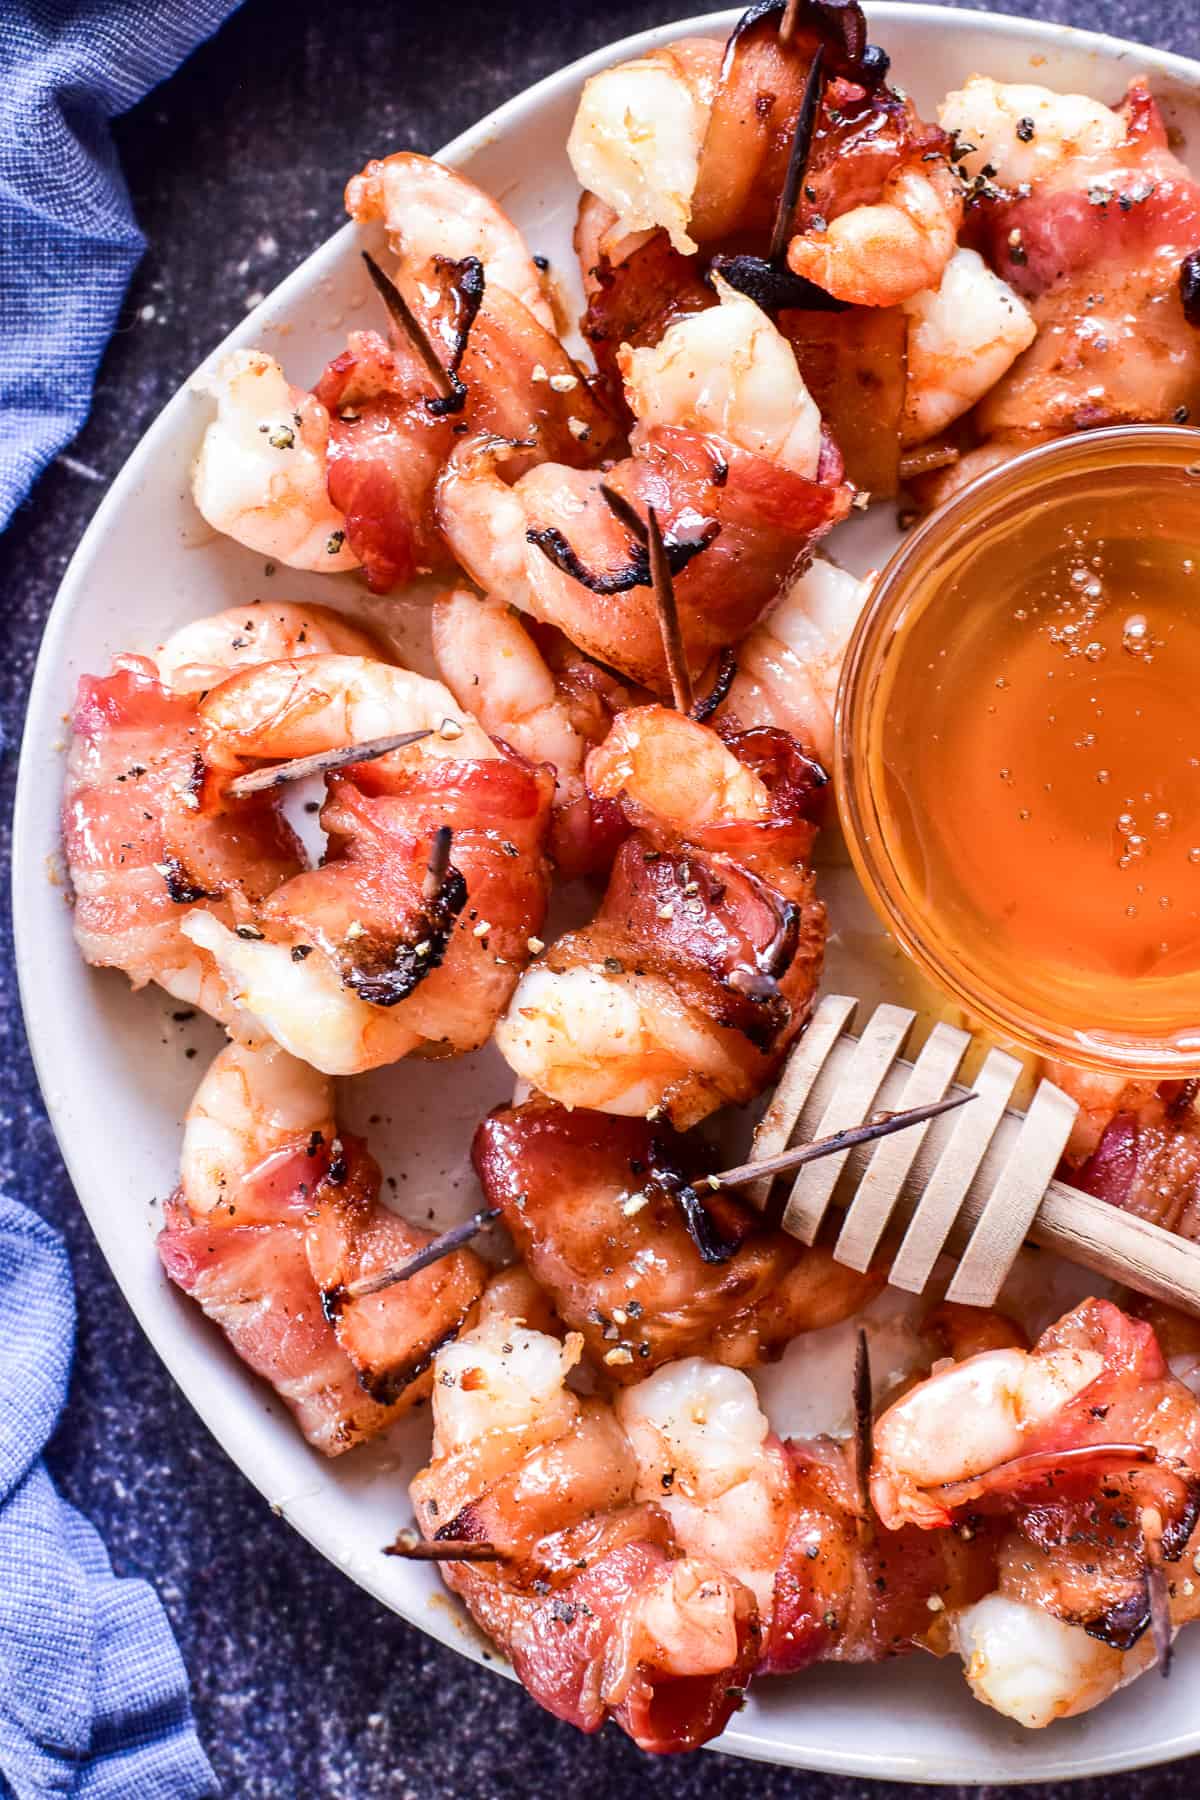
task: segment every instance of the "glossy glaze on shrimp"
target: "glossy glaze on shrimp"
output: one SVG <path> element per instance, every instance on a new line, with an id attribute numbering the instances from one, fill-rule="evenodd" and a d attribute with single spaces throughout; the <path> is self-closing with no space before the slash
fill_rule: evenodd
<path id="1" fill-rule="evenodd" d="M 431 1357 L 468 1319 L 483 1289 L 484 1267 L 471 1251 L 458 1251 L 377 1295 L 354 1297 L 351 1285 L 398 1267 L 430 1241 L 433 1234 L 410 1225 L 380 1202 L 381 1172 L 360 1141 L 337 1134 L 331 1082 L 274 1045 L 230 1045 L 218 1055 L 201 1084 L 186 1118 L 180 1191 L 167 1209 L 157 1248 L 167 1274 L 222 1329 L 236 1354 L 280 1394 L 313 1447 L 334 1456 L 376 1435 L 428 1392 Z"/>
<path id="2" fill-rule="evenodd" d="M 795 1336 L 839 1322 L 861 1308 L 878 1291 L 879 1279 L 845 1270 L 822 1248 L 807 1249 L 782 1232 L 765 1230 L 758 1216 L 736 1198 L 707 1189 L 695 1147 L 665 1126 L 562 1106 L 540 1098 L 492 1113 L 477 1129 L 472 1155 L 488 1204 L 499 1207 L 524 1263 L 551 1300 L 560 1319 L 580 1334 L 595 1365 L 619 1384 L 637 1381 L 664 1362 L 702 1352 L 715 1361 L 745 1368 L 774 1356 Z"/>
<path id="3" fill-rule="evenodd" d="M 662 1752 L 692 1749 L 720 1732 L 734 1709 L 759 1651 L 754 1598 L 741 1583 L 703 1557 L 681 1554 L 663 1508 L 635 1499 L 636 1463 L 622 1429 L 604 1401 L 579 1399 L 564 1383 L 579 1353 L 578 1337 L 561 1342 L 488 1308 L 478 1327 L 437 1356 L 433 1393 L 434 1439 L 431 1461 L 411 1485 L 416 1518 L 426 1539 L 482 1539 L 501 1553 L 498 1562 L 443 1561 L 442 1578 L 465 1602 L 477 1624 L 511 1661 L 526 1690 L 553 1714 L 591 1732 L 612 1717 L 644 1750 Z"/>
<path id="4" fill-rule="evenodd" d="M 1169 147 L 1164 121 L 1143 80 L 1133 81 L 1119 109 L 1028 85 L 1012 87 L 975 76 L 942 104 L 942 120 L 975 146 L 963 165 L 981 186 L 970 227 L 995 270 L 1028 301 L 1039 336 L 977 410 L 979 436 L 1022 443 L 1030 436 L 1126 422 L 1168 420 L 1200 401 L 1200 335 L 1185 313 L 1180 268 L 1200 243 L 1200 189 Z M 996 172 L 986 181 L 976 170 L 981 161 Z"/>
<path id="5" fill-rule="evenodd" d="M 414 1051 L 448 1056 L 485 1042 L 527 961 L 547 903 L 548 872 L 543 853 L 553 789 L 551 774 L 496 746 L 441 684 L 384 663 L 326 655 L 267 665 L 235 675 L 208 694 L 201 709 L 210 751 L 234 763 L 303 756 L 406 730 L 430 731 L 418 744 L 331 777 L 321 821 L 330 841 L 323 865 L 282 884 L 233 931 L 213 919 L 193 919 L 186 929 L 217 961 L 243 1007 L 275 1041 L 328 1073 L 348 1074 L 394 1061 Z M 445 826 L 452 831 L 450 862 L 428 886 L 435 835 Z"/>
<path id="6" fill-rule="evenodd" d="M 604 900 L 593 923 L 560 939 L 523 977 L 496 1032 L 496 1042 L 514 1071 L 539 1091 L 565 1104 L 621 1114 L 662 1116 L 685 1128 L 724 1103 L 744 1103 L 764 1088 L 809 1013 L 823 957 L 825 919 L 806 860 L 816 831 L 810 816 L 824 775 L 786 734 L 767 730 L 739 734 L 727 746 L 714 731 L 664 707 L 624 711 L 586 765 L 590 791 L 619 802 L 633 831 L 618 853 Z"/>

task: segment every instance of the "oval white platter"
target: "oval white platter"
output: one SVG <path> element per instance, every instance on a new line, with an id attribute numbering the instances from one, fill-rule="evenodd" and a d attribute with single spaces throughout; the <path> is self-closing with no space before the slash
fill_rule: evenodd
<path id="1" fill-rule="evenodd" d="M 388 1441 L 330 1464 L 307 1449 L 283 1407 L 238 1363 L 200 1313 L 167 1284 L 155 1255 L 156 1207 L 175 1185 L 183 1111 L 220 1034 L 204 1021 L 174 1022 L 172 1003 L 151 989 L 135 996 L 120 976 L 87 970 L 76 954 L 57 866 L 64 721 L 80 673 L 102 671 L 120 648 L 148 649 L 185 620 L 258 598 L 321 599 L 381 624 L 387 606 L 369 600 L 353 578 L 265 572 L 263 559 L 206 531 L 189 501 L 188 474 L 210 406 L 186 387 L 165 408 L 116 479 L 71 562 L 48 623 L 30 699 L 15 817 L 14 895 L 17 960 L 27 1026 L 47 1107 L 74 1184 L 107 1260 L 144 1330 L 220 1444 L 283 1517 L 359 1584 L 423 1631 L 477 1659 L 484 1647 L 430 1570 L 384 1558 L 380 1549 L 411 1516 L 405 1483 L 426 1456 L 429 1414 L 423 1408 Z M 1191 1685 L 1200 1675 L 1200 1631 L 1182 1640 L 1171 1682 L 1145 1681 L 1087 1717 L 1028 1734 L 971 1700 L 957 1659 L 914 1658 L 872 1668 L 825 1667 L 793 1680 L 760 1683 L 719 1744 L 731 1753 L 846 1774 L 931 1782 L 1047 1780 L 1140 1766 L 1200 1749 Z M 909 4 L 871 6 L 873 36 L 892 53 L 894 77 L 928 114 L 944 92 L 974 71 L 1117 99 L 1133 74 L 1146 71 L 1193 167 L 1200 168 L 1200 65 L 1106 37 L 999 16 Z M 570 242 L 578 191 L 563 149 L 582 80 L 608 63 L 684 34 L 726 34 L 738 14 L 728 10 L 639 34 L 560 71 L 500 108 L 439 153 L 495 195 L 553 267 L 573 315 L 580 304 Z M 395 1203 L 413 1218 L 449 1223 L 477 1204 L 467 1153 L 475 1121 L 512 1091 L 508 1072 L 493 1051 L 452 1064 L 407 1062 L 347 1086 L 343 1122 L 364 1131 L 396 1185 Z M 353 326 L 376 322 L 358 252 L 365 239 L 348 225 L 306 261 L 213 352 L 257 344 L 279 355 L 294 382 L 312 382 Z M 906 970 L 885 944 L 846 868 L 824 871 L 834 930 L 826 986 L 875 1001 L 905 998 Z M 818 1401 L 837 1382 L 848 1396 L 848 1332 L 842 1330 L 799 1341 L 763 1382 L 774 1425 L 797 1432 L 841 1424 Z M 886 555 L 896 539 L 894 511 L 884 506 L 840 532 L 830 546 L 839 559 L 862 571 Z M 392 605 L 391 633 L 408 661 L 429 669 L 423 604 Z M 905 1334 L 888 1301 L 876 1307 L 876 1358 L 881 1368 Z M 1061 1297 L 1042 1296 L 1038 1312 L 1050 1317 Z"/>

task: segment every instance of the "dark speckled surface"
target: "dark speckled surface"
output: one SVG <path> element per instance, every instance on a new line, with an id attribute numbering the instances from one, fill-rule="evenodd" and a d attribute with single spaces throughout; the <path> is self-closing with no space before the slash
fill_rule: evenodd
<path id="1" fill-rule="evenodd" d="M 732 1800 L 859 1796 L 867 1784 L 694 1756 L 655 1766 L 614 1731 L 588 1742 L 543 1714 L 522 1694 L 429 1642 L 357 1591 L 278 1520 L 216 1448 L 157 1362 L 116 1291 L 72 1197 L 36 1090 L 6 952 L 0 989 L 0 1181 L 42 1209 L 68 1236 L 80 1291 L 80 1338 L 71 1405 L 51 1453 L 58 1481 L 103 1531 L 118 1569 L 150 1577 L 167 1605 L 193 1677 L 199 1726 L 227 1794 L 243 1800 L 427 1800 L 646 1791 L 675 1800 L 713 1791 Z M 103 491 L 167 397 L 249 304 L 336 227 L 343 179 L 382 146 L 432 149 L 505 98 L 585 50 L 671 15 L 671 0 L 612 0 L 604 7 L 511 0 L 460 0 L 453 12 L 418 0 L 377 10 L 330 0 L 252 0 L 179 74 L 118 124 L 118 143 L 150 247 L 102 369 L 92 418 L 65 461 L 52 468 L 0 544 L 0 583 L 7 625 L 0 667 L 0 717 L 14 746 L 42 624 L 66 562 Z M 1027 0 L 1006 10 L 1120 33 L 1183 52 L 1200 52 L 1197 0 Z M 1118 1794 L 1181 1800 L 1196 1793 L 1200 1763 L 1074 1787 L 1078 1800 Z M 16 757 L 11 747 L 3 763 L 5 837 Z"/>

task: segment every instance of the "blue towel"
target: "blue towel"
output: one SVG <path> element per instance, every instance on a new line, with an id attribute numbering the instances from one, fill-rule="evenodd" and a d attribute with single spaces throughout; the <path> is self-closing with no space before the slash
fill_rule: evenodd
<path id="1" fill-rule="evenodd" d="M 70 1269 L 60 1239 L 33 1214 L 0 1197 L 0 1797 L 72 1796 L 80 1800 L 197 1800 L 218 1790 L 193 1728 L 185 1670 L 163 1609 L 147 1583 L 115 1577 L 95 1529 L 59 1498 L 40 1459 L 66 1399 L 74 1327 Z M 0 529 L 50 459 L 74 437 L 88 414 L 95 372 L 142 247 L 107 125 L 174 69 L 235 7 L 228 0 L 0 0 Z"/>
<path id="2" fill-rule="evenodd" d="M 128 281 L 144 249 L 108 129 L 109 120 L 132 105 L 174 69 L 234 9 L 239 0 L 0 0 L 0 530 L 51 458 L 75 437 L 88 413 L 97 365 L 114 327 Z"/>
<path id="3" fill-rule="evenodd" d="M 218 1792 L 191 1719 L 186 1672 L 165 1614 L 152 1589 L 142 1580 L 116 1578 L 95 1529 L 57 1495 L 40 1458 L 66 1398 L 74 1335 L 74 1304 L 67 1252 L 57 1234 L 32 1212 L 0 1197 L 0 1796 L 23 1800 L 62 1795 L 77 1800 L 201 1800 Z"/>

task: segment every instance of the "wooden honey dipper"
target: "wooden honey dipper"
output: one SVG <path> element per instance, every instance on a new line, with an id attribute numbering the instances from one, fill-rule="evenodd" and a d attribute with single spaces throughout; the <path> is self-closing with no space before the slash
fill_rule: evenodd
<path id="1" fill-rule="evenodd" d="M 887 1276 L 890 1286 L 922 1292 L 940 1255 L 947 1252 L 959 1260 L 945 1298 L 967 1305 L 992 1306 L 1025 1239 L 1173 1306 L 1200 1315 L 1200 1246 L 1054 1178 L 1077 1112 L 1076 1103 L 1047 1080 L 1040 1083 L 1026 1113 L 1008 1106 L 1023 1069 L 1017 1058 L 993 1048 L 972 1084 L 974 1102 L 868 1146 L 843 1150 L 803 1166 L 795 1176 L 782 1218 L 783 1228 L 807 1243 L 813 1242 L 832 1202 L 846 1209 L 833 1252 L 835 1259 L 858 1271 L 869 1267 L 888 1228 L 905 1227 Z M 750 1160 L 764 1161 L 800 1144 L 861 1124 L 878 1111 L 906 1109 L 968 1092 L 954 1079 L 972 1040 L 968 1031 L 937 1023 L 913 1063 L 899 1057 L 917 1015 L 896 1005 L 879 1005 L 856 1038 L 847 1034 L 859 1002 L 848 996 L 823 998 L 788 1061 L 754 1137 Z M 756 1205 L 765 1206 L 776 1175 L 740 1187 Z"/>

